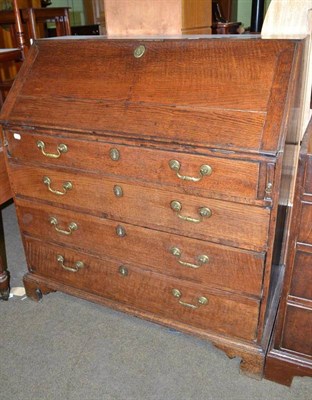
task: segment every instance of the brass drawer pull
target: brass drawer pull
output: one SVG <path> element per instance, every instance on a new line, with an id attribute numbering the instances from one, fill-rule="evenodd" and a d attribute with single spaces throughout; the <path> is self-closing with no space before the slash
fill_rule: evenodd
<path id="1" fill-rule="evenodd" d="M 74 267 L 69 267 L 65 265 L 64 264 L 64 257 L 61 255 L 57 255 L 57 261 L 60 265 L 61 267 L 67 271 L 73 272 L 77 272 L 85 266 L 83 262 L 81 261 L 79 261 L 75 262 Z"/>
<path id="2" fill-rule="evenodd" d="M 64 182 L 63 187 L 63 191 L 56 190 L 51 188 L 51 180 L 49 177 L 45 176 L 43 179 L 43 183 L 47 186 L 49 191 L 57 195 L 64 195 L 68 192 L 67 191 L 71 190 L 73 186 L 71 182 Z"/>
<path id="3" fill-rule="evenodd" d="M 188 216 L 184 216 L 179 213 L 182 209 L 182 205 L 179 201 L 173 200 L 170 204 L 172 210 L 176 212 L 177 216 L 181 219 L 186 221 L 195 223 L 199 223 L 203 221 L 203 218 L 207 218 L 211 217 L 212 213 L 212 211 L 207 207 L 200 207 L 198 211 L 200 218 L 196 219 Z"/>
<path id="4" fill-rule="evenodd" d="M 195 269 L 197 269 L 201 267 L 203 265 L 208 263 L 209 261 L 209 257 L 206 255 L 200 255 L 197 257 L 198 263 L 199 264 L 194 264 L 178 260 L 178 262 L 180 265 Z M 172 247 L 170 250 L 171 254 L 178 258 L 180 258 L 182 254 L 182 251 L 177 247 Z"/>
<path id="5" fill-rule="evenodd" d="M 51 217 L 50 220 L 50 224 L 54 226 L 55 230 L 59 233 L 66 235 L 71 235 L 74 230 L 75 232 L 78 228 L 77 224 L 74 222 L 69 223 L 68 228 L 68 230 L 64 230 L 59 228 L 57 225 L 58 225 L 58 221 L 56 217 Z"/>
<path id="6" fill-rule="evenodd" d="M 202 296 L 201 296 L 197 298 L 198 305 L 196 305 L 179 300 L 179 304 L 185 307 L 187 307 L 193 309 L 197 309 L 201 306 L 206 305 L 208 304 L 208 300 L 206 297 Z M 175 298 L 180 299 L 182 296 L 182 294 L 180 290 L 174 288 L 171 293 Z"/>
<path id="7" fill-rule="evenodd" d="M 199 172 L 200 176 L 198 177 L 192 177 L 184 175 L 181 175 L 179 172 L 181 168 L 181 163 L 177 160 L 170 160 L 169 162 L 169 166 L 172 170 L 176 172 L 177 177 L 182 180 L 190 181 L 194 182 L 198 182 L 202 180 L 204 176 L 208 176 L 211 175 L 212 171 L 212 167 L 208 165 L 202 165 Z"/>
<path id="8" fill-rule="evenodd" d="M 66 153 L 68 150 L 68 149 L 67 145 L 63 144 L 59 144 L 57 147 L 57 153 L 49 153 L 45 152 L 45 144 L 43 141 L 39 140 L 38 142 L 37 140 L 37 146 L 41 151 L 43 155 L 49 158 L 51 158 L 56 159 L 60 157 L 62 153 Z"/>

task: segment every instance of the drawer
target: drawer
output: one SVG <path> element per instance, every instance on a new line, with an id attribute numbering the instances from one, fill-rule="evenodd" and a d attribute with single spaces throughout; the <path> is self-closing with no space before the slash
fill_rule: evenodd
<path id="1" fill-rule="evenodd" d="M 312 299 L 312 248 L 305 251 L 297 250 L 296 252 L 293 271 L 291 286 L 290 294 L 294 296 L 308 299 Z"/>
<path id="2" fill-rule="evenodd" d="M 96 175 L 78 174 L 74 172 L 42 169 L 11 163 L 11 174 L 13 189 L 18 196 L 31 197 L 46 201 L 52 202 L 72 208 L 89 211 L 107 218 L 171 232 L 200 239 L 211 240 L 219 243 L 259 251 L 266 247 L 268 231 L 268 225 L 270 213 L 270 209 L 212 199 L 207 199 L 156 189 L 158 188 L 131 185 L 115 181 L 101 179 Z M 63 188 L 70 182 L 72 187 L 69 191 Z M 44 177 L 49 177 L 49 184 L 44 184 Z M 50 190 L 62 192 L 56 195 Z"/>
<path id="3" fill-rule="evenodd" d="M 259 309 L 258 301 L 239 296 L 229 295 L 220 291 L 212 291 L 195 284 L 177 279 L 170 278 L 148 271 L 138 269 L 131 265 L 115 262 L 93 257 L 84 253 L 79 253 L 60 246 L 48 245 L 40 241 L 26 239 L 26 246 L 28 257 L 28 263 L 32 272 L 55 280 L 66 285 L 90 292 L 141 310 L 155 314 L 164 318 L 181 322 L 197 328 L 212 330 L 227 335 L 235 336 L 247 340 L 255 339 Z M 65 271 L 64 267 L 74 269 Z"/>
<path id="4" fill-rule="evenodd" d="M 260 163 L 233 159 L 197 155 L 168 151 L 154 150 L 142 147 L 125 146 L 117 144 L 92 141 L 75 140 L 59 136 L 54 131 L 54 136 L 27 134 L 21 131 L 7 131 L 6 136 L 8 140 L 8 152 L 11 157 L 29 163 L 39 163 L 50 166 L 66 167 L 92 171 L 108 176 L 124 177 L 135 181 L 139 180 L 164 186 L 174 186 L 176 190 L 186 193 L 209 197 L 216 197 L 237 198 L 244 202 L 256 200 L 262 195 L 262 201 L 265 193 L 258 194 Z M 58 148 L 64 149 L 66 145 L 66 152 L 62 153 Z M 38 149 L 38 143 L 44 146 Z M 51 155 L 59 157 L 53 159 Z M 42 154 L 47 152 L 49 156 Z M 264 169 L 261 174 L 265 174 Z"/>
<path id="5" fill-rule="evenodd" d="M 16 202 L 20 227 L 23 233 L 50 241 L 80 249 L 88 249 L 91 253 L 132 263 L 169 275 L 207 285 L 260 297 L 261 293 L 265 257 L 265 253 L 257 253 L 214 244 L 207 242 L 127 224 L 124 224 L 93 216 L 44 205 L 39 203 L 17 200 Z M 77 229 L 70 230 L 71 225 L 74 221 Z M 116 233 L 120 229 L 121 237 Z"/>
<path id="6" fill-rule="evenodd" d="M 299 353 L 312 356 L 312 342 L 311 338 L 312 326 L 312 310 L 304 307 L 301 307 L 288 304 L 287 307 L 283 334 L 282 347 L 286 349 L 292 350 Z"/>
<path id="7" fill-rule="evenodd" d="M 300 228 L 298 237 L 298 241 L 303 243 L 310 244 L 312 245 L 312 203 L 306 202 L 302 202 L 301 214 L 300 219 Z"/>

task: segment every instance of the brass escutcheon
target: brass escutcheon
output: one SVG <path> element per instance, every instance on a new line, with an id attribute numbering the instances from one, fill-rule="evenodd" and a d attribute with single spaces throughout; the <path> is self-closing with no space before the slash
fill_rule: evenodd
<path id="1" fill-rule="evenodd" d="M 128 269 L 124 266 L 120 266 L 118 271 L 120 275 L 122 275 L 124 277 L 128 276 Z"/>
<path id="2" fill-rule="evenodd" d="M 121 186 L 117 185 L 115 185 L 113 189 L 115 196 L 120 198 L 121 197 L 123 196 L 123 190 Z"/>
<path id="3" fill-rule="evenodd" d="M 109 152 L 110 156 L 110 158 L 114 161 L 118 161 L 120 158 L 120 154 L 119 150 L 115 148 L 111 148 Z"/>
<path id="4" fill-rule="evenodd" d="M 124 227 L 120 225 L 119 224 L 116 228 L 116 232 L 117 236 L 122 237 L 126 236 L 126 231 Z"/>
<path id="5" fill-rule="evenodd" d="M 143 45 L 139 45 L 136 49 L 135 47 L 134 53 L 133 53 L 135 58 L 141 58 L 144 54 L 146 50 L 145 46 Z"/>

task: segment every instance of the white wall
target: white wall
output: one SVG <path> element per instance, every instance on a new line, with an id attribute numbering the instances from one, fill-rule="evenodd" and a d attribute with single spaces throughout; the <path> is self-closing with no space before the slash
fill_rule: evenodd
<path id="1" fill-rule="evenodd" d="M 252 0 L 237 0 L 233 2 L 236 5 L 237 9 L 237 16 L 236 20 L 243 23 L 245 27 L 249 27 L 250 26 L 251 18 Z M 267 7 L 268 7 L 271 0 L 265 0 L 265 10 L 263 11 L 266 11 Z"/>
<path id="2" fill-rule="evenodd" d="M 84 10 L 83 0 L 52 0 L 52 5 L 49 7 L 69 7 L 71 8 L 70 12 L 70 16 L 71 26 L 80 25 L 84 25 L 85 23 Z"/>

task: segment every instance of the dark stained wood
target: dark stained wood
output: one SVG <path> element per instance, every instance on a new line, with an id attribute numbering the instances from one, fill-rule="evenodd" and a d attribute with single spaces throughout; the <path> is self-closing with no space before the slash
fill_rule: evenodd
<path id="1" fill-rule="evenodd" d="M 291 181 L 293 164 L 283 162 L 292 109 L 297 103 L 292 99 L 300 97 L 300 85 L 292 83 L 299 78 L 304 40 L 262 40 L 256 37 L 214 39 L 209 37 L 183 39 L 71 39 L 38 41 L 32 48 L 2 112 L 3 135 L 8 142 L 6 154 L 29 270 L 24 280 L 28 296 L 38 300 L 43 293 L 59 290 L 127 312 L 210 340 L 230 356 L 242 358 L 241 370 L 260 379 L 278 301 L 282 270 L 280 265 L 271 265 L 282 253 L 283 213 L 277 213 L 281 200 L 288 202 L 289 191 L 282 195 L 279 190 L 288 172 Z M 212 166 L 212 173 L 197 180 L 201 164 Z M 59 156 L 54 159 L 43 155 L 37 144 L 38 140 L 45 142 L 45 152 Z M 141 58 L 135 58 L 133 52 L 141 44 L 147 49 Z M 170 159 L 180 162 L 179 176 L 169 166 Z M 211 217 L 200 216 L 199 211 L 204 206 L 211 210 Z M 59 144 L 67 144 L 67 152 L 58 155 L 56 149 Z M 182 203 L 179 213 L 171 208 L 173 200 Z M 110 159 L 111 148 L 119 151 L 119 160 Z M 42 180 L 49 176 L 52 191 L 59 190 L 54 194 Z M 71 182 L 72 188 L 63 194 L 64 182 Z M 205 255 L 206 263 L 200 262 L 199 255 Z"/>
<path id="2" fill-rule="evenodd" d="M 290 290 L 293 296 L 299 297 L 307 299 L 312 299 L 312 284 L 311 286 L 312 278 L 312 267 L 311 269 L 312 261 L 312 248 L 307 246 L 301 249 L 297 249 L 295 257 L 291 286 Z"/>
<path id="3" fill-rule="evenodd" d="M 308 376 L 312 377 L 312 367 L 310 362 L 306 360 L 297 356 L 295 357 L 290 353 L 283 351 L 279 351 L 275 349 L 272 349 L 269 354 L 269 357 L 266 358 L 265 371 L 265 378 L 279 383 L 287 386 L 291 386 L 293 378 L 297 376 Z"/>
<path id="4" fill-rule="evenodd" d="M 298 241 L 303 243 L 312 244 L 312 228 L 311 224 L 312 218 L 312 203 L 304 202 L 302 202 L 301 214 L 300 218 L 301 224 L 298 240 Z"/>
<path id="5" fill-rule="evenodd" d="M 312 314 L 311 269 L 312 242 L 311 229 L 312 223 L 311 203 L 305 201 L 309 198 L 312 152 L 312 121 L 310 121 L 301 149 L 298 169 L 294 204 L 291 217 L 291 221 L 286 262 L 286 271 L 282 296 L 279 308 L 277 321 L 273 336 L 271 347 L 266 359 L 265 378 L 290 386 L 294 376 L 312 376 L 312 343 L 311 339 L 312 323 Z"/>
<path id="6" fill-rule="evenodd" d="M 295 352 L 304 354 L 308 356 L 312 356 L 312 342 L 311 337 L 308 333 L 312 331 L 312 314 L 311 309 L 302 307 L 292 304 L 288 304 L 285 318 L 285 322 L 286 328 L 284 332 L 282 343 L 281 347 L 287 349 L 295 351 Z"/>

